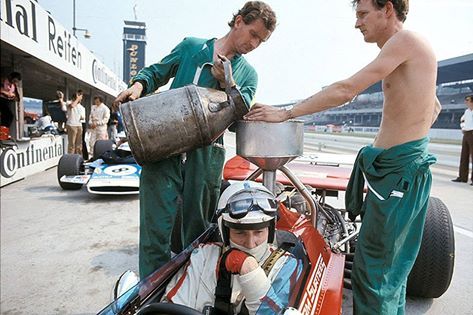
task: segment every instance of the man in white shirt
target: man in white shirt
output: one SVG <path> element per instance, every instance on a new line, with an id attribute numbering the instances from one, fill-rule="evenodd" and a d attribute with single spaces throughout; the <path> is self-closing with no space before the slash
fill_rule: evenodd
<path id="1" fill-rule="evenodd" d="M 82 125 L 81 120 L 85 118 L 85 108 L 81 105 L 82 97 L 82 91 L 78 90 L 73 96 L 72 101 L 67 102 L 67 118 L 66 125 L 68 137 L 68 154 L 82 154 Z"/>
<path id="2" fill-rule="evenodd" d="M 103 96 L 94 96 L 94 104 L 92 105 L 88 123 L 89 123 L 90 140 L 89 141 L 89 149 L 93 150 L 96 140 L 108 140 L 107 126 L 110 116 L 110 111 L 108 107 L 103 103 Z"/>
<path id="3" fill-rule="evenodd" d="M 461 117 L 460 124 L 463 134 L 462 146 L 460 163 L 459 170 L 459 176 L 451 181 L 456 182 L 468 182 L 468 176 L 470 160 L 473 161 L 473 95 L 465 96 L 465 103 L 467 107 L 463 116 Z M 473 169 L 472 167 L 471 178 L 471 184 L 473 187 Z"/>

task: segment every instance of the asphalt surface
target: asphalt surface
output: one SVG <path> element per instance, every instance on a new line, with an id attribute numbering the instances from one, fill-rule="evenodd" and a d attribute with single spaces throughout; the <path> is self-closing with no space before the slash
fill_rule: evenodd
<path id="1" fill-rule="evenodd" d="M 20 314 L 95 314 L 109 303 L 113 284 L 121 273 L 127 269 L 137 270 L 137 254 L 139 219 L 139 196 L 105 196 L 91 195 L 84 189 L 77 191 L 63 191 L 57 184 L 56 167 L 21 181 L 1 188 L 1 217 L 0 312 L 7 315 Z M 455 227 L 456 249 L 455 269 L 450 289 L 438 299 L 408 299 L 407 314 L 472 314 L 473 276 L 471 269 L 473 265 L 473 186 L 450 182 L 456 175 L 456 169 L 451 167 L 433 167 L 433 180 L 432 195 L 441 199 L 449 207 Z M 351 291 L 344 291 L 343 314 L 351 314 Z M 234 135 L 227 135 L 227 157 L 234 156 Z M 331 205 L 342 207 L 344 197 L 328 201 Z M 316 153 L 318 144 L 308 141 L 306 153 L 313 149 Z M 337 149 L 321 148 L 327 151 L 339 154 Z"/>

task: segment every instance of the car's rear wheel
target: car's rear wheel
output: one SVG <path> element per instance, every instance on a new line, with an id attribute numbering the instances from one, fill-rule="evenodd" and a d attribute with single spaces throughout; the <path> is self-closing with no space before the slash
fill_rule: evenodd
<path id="1" fill-rule="evenodd" d="M 106 152 L 109 151 L 113 150 L 113 141 L 109 140 L 97 140 L 94 145 L 93 152 L 93 160 L 99 159 L 101 155 Z"/>
<path id="2" fill-rule="evenodd" d="M 83 157 L 78 154 L 65 154 L 60 158 L 57 169 L 57 178 L 60 186 L 65 190 L 77 190 L 81 188 L 83 184 L 61 182 L 60 178 L 65 175 L 67 176 L 80 175 L 83 168 Z"/>
<path id="3" fill-rule="evenodd" d="M 426 298 L 436 298 L 441 296 L 448 288 L 452 278 L 454 267 L 455 249 L 453 223 L 447 207 L 440 199 L 431 197 L 429 203 L 423 235 L 421 248 L 413 268 L 409 276 L 407 286 L 407 295 Z"/>
<path id="4" fill-rule="evenodd" d="M 416 297 L 427 298 L 436 298 L 441 296 L 449 287 L 453 274 L 455 250 L 453 224 L 447 206 L 439 199 L 434 197 L 430 197 L 425 222 L 422 241 L 420 250 L 414 265 L 409 275 L 406 289 L 407 295 Z M 344 287 L 351 290 L 351 273 L 353 266 L 354 253 L 350 253 L 346 255 L 346 260 L 344 276 Z M 350 247 L 354 250 L 355 246 Z"/>

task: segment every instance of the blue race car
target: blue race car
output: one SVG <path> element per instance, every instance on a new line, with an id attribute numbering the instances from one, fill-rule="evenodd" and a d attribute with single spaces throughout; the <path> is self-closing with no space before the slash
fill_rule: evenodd
<path id="1" fill-rule="evenodd" d="M 108 140 L 98 140 L 94 147 L 93 161 L 84 163 L 82 156 L 78 154 L 66 154 L 62 156 L 58 163 L 57 174 L 58 182 L 62 189 L 67 190 L 76 190 L 81 189 L 84 184 L 89 192 L 95 194 L 139 194 L 139 180 L 141 172 L 141 166 L 138 165 L 132 155 L 127 142 L 120 145 L 114 149 L 114 145 L 112 141 Z"/>

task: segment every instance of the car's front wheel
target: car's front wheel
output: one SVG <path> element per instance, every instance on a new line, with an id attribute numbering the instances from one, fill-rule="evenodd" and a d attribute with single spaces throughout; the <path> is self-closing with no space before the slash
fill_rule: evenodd
<path id="1" fill-rule="evenodd" d="M 62 189 L 67 190 L 77 190 L 81 188 L 82 184 L 62 182 L 60 180 L 64 175 L 68 176 L 75 175 L 80 175 L 83 169 L 83 157 L 78 154 L 65 154 L 60 158 L 57 169 L 57 178 L 60 185 Z"/>

